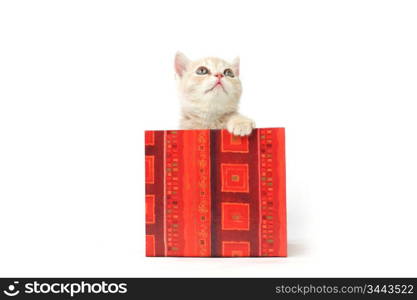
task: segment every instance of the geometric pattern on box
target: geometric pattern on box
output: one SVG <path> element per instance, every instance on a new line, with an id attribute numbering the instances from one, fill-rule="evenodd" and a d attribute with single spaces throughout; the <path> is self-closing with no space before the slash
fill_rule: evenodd
<path id="1" fill-rule="evenodd" d="M 241 242 L 227 241 L 223 241 L 222 256 L 229 257 L 248 257 L 250 252 L 250 242 Z"/>
<path id="2" fill-rule="evenodd" d="M 146 131 L 145 134 L 145 145 L 152 145 L 150 146 L 154 145 L 155 141 L 154 138 L 155 140 L 155 133 L 152 131 Z"/>
<path id="3" fill-rule="evenodd" d="M 146 256 L 155 256 L 155 236 L 153 235 L 146 235 Z"/>
<path id="4" fill-rule="evenodd" d="M 221 131 L 221 151 L 224 152 L 246 153 L 250 152 L 249 151 L 248 144 L 248 138 L 247 136 L 243 137 L 237 136 L 231 134 L 227 131 Z"/>
<path id="5" fill-rule="evenodd" d="M 287 255 L 285 156 L 285 128 L 260 128 L 254 130 L 249 137 L 235 137 L 226 130 L 185 130 L 145 131 L 146 237 L 146 256 L 206 257 L 274 257 Z"/>
<path id="6" fill-rule="evenodd" d="M 154 162 L 155 158 L 153 155 L 150 155 L 145 157 L 146 171 L 145 178 L 146 184 L 153 184 L 154 182 L 154 170 L 155 170 L 154 166 Z"/>
<path id="7" fill-rule="evenodd" d="M 155 196 L 153 195 L 146 195 L 146 224 L 154 224 L 155 222 Z"/>
<path id="8" fill-rule="evenodd" d="M 222 205 L 222 209 L 221 213 L 222 219 L 222 230 L 249 230 L 249 203 L 223 202 Z"/>
<path id="9" fill-rule="evenodd" d="M 221 164 L 221 174 L 222 192 L 242 192 L 249 193 L 249 183 L 248 164 Z"/>

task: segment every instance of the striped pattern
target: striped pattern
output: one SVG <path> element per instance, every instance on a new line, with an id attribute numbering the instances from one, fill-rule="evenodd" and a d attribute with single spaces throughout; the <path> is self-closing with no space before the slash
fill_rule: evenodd
<path id="1" fill-rule="evenodd" d="M 236 137 L 223 130 L 145 131 L 146 231 L 146 256 L 208 257 L 271 256 L 287 256 L 286 227 L 285 158 L 285 136 L 283 128 L 263 128 L 254 130 L 250 137 Z"/>

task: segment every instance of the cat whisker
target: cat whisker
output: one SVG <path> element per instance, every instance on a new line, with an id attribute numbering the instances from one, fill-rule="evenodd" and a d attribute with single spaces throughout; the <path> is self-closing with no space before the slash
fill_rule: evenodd
<path id="1" fill-rule="evenodd" d="M 214 86 L 211 88 L 206 90 L 205 93 L 207 93 L 213 90 L 216 86 Z"/>
<path id="2" fill-rule="evenodd" d="M 225 93 L 228 94 L 226 90 L 222 84 L 221 86 L 222 88 Z"/>

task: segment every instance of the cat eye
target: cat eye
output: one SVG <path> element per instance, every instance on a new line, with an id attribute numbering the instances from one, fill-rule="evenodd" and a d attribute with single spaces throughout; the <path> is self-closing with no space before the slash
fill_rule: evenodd
<path id="1" fill-rule="evenodd" d="M 209 73 L 209 70 L 205 67 L 202 66 L 200 67 L 196 70 L 196 74 L 201 75 L 205 75 Z"/>
<path id="2" fill-rule="evenodd" d="M 232 78 L 234 77 L 234 74 L 232 70 L 231 69 L 228 69 L 224 70 L 224 75 Z"/>

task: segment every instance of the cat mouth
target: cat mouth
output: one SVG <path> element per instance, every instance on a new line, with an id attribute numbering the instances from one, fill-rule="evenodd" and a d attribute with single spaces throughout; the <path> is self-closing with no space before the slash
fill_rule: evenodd
<path id="1" fill-rule="evenodd" d="M 206 94 L 213 91 L 219 89 L 217 88 L 221 88 L 224 92 L 225 93 L 227 94 L 227 92 L 224 87 L 222 83 L 221 85 L 221 81 L 220 83 L 219 81 L 215 83 L 214 86 L 205 91 Z"/>

